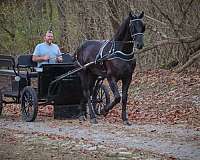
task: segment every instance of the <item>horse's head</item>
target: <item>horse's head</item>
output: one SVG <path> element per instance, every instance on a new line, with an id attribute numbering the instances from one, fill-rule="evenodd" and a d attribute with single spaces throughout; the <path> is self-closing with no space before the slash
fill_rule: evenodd
<path id="1" fill-rule="evenodd" d="M 142 49 L 144 45 L 143 41 L 143 37 L 145 29 L 145 26 L 142 19 L 143 19 L 144 15 L 144 12 L 140 13 L 142 14 L 136 15 L 132 15 L 131 11 L 129 14 L 130 20 L 129 26 L 130 30 L 131 36 L 134 42 L 134 47 L 136 47 L 138 49 Z"/>

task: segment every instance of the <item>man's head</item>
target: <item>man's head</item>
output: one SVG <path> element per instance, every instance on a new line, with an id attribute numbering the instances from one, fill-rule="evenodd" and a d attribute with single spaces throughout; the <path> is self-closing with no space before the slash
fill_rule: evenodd
<path id="1" fill-rule="evenodd" d="M 44 41 L 49 44 L 51 44 L 54 38 L 53 33 L 52 31 L 47 31 L 44 37 Z"/>

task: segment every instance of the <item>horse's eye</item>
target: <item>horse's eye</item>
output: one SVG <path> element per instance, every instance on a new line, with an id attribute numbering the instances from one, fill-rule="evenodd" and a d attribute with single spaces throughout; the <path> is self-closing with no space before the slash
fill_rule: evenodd
<path id="1" fill-rule="evenodd" d="M 135 25 L 132 24 L 134 23 L 130 23 L 129 26 L 131 32 L 133 32 L 135 29 Z"/>

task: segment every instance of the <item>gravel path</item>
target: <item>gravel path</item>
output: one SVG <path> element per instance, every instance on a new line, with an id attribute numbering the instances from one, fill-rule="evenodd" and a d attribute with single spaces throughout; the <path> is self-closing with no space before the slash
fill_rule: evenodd
<path id="1" fill-rule="evenodd" d="M 21 121 L 11 120 L 0 118 L 0 129 L 12 129 L 22 131 L 26 133 L 33 133 L 35 132 L 51 134 L 66 136 L 71 138 L 89 141 L 97 145 L 104 145 L 116 147 L 120 148 L 124 147 L 132 149 L 139 149 L 152 152 L 174 157 L 178 159 L 189 160 L 200 160 L 200 131 L 192 129 L 186 128 L 184 126 L 176 125 L 171 126 L 163 125 L 140 125 L 134 124 L 131 126 L 124 126 L 119 123 L 117 124 L 113 124 L 107 123 L 103 120 L 99 120 L 99 124 L 95 125 L 90 125 L 87 121 L 81 124 L 76 120 L 62 120 L 64 121 L 52 120 L 47 121 L 40 120 L 30 123 L 26 123 Z"/>

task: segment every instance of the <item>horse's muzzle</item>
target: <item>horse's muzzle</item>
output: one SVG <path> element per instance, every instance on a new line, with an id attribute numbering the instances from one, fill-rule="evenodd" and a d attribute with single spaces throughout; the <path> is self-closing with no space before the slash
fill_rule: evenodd
<path id="1" fill-rule="evenodd" d="M 144 43 L 136 43 L 136 48 L 138 49 L 142 49 L 144 45 Z"/>

